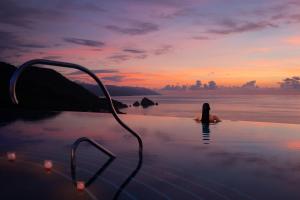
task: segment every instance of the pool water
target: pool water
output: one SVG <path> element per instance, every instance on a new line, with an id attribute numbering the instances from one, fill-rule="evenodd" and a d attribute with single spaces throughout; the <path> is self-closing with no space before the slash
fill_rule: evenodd
<path id="1" fill-rule="evenodd" d="M 141 135 L 144 145 L 142 166 L 138 173 L 122 191 L 119 199 L 192 199 L 215 200 L 250 200 L 283 199 L 296 200 L 300 199 L 300 125 L 272 123 L 233 121 L 224 121 L 215 125 L 203 126 L 190 118 L 147 116 L 137 115 L 120 115 L 124 121 Z M 136 167 L 139 160 L 138 155 L 138 142 L 127 132 L 108 114 L 69 112 L 63 112 L 44 116 L 40 118 L 26 117 L 27 113 L 23 113 L 22 118 L 11 118 L 1 121 L 0 128 L 0 150 L 1 154 L 0 165 L 0 199 L 113 199 L 120 186 Z M 93 139 L 116 155 L 116 159 L 106 168 L 84 192 L 78 192 L 72 182 L 70 168 L 70 156 L 71 146 L 75 140 L 83 136 Z M 88 144 L 83 142 L 77 150 L 77 179 L 83 181 L 90 179 L 107 160 L 107 156 Z M 49 173 L 43 169 L 43 160 L 53 160 L 53 170 Z M 9 151 L 16 152 L 17 158 L 15 162 L 8 162 L 5 153 Z"/>

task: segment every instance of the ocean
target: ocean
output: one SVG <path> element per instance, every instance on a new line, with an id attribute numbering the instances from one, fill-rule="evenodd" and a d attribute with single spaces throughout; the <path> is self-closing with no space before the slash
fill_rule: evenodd
<path id="1" fill-rule="evenodd" d="M 199 117 L 201 114 L 202 104 L 206 102 L 210 103 L 211 107 L 211 113 L 218 116 L 223 120 L 242 121 L 251 121 L 266 122 L 283 123 L 300 124 L 300 94 L 288 95 L 271 94 L 265 95 L 261 94 L 257 95 L 253 94 L 242 94 L 244 95 L 236 94 L 222 94 L 176 95 L 168 95 L 148 96 L 146 97 L 158 103 L 158 106 L 154 106 L 144 109 L 141 107 L 134 107 L 132 106 L 127 109 L 122 110 L 129 114 L 147 115 L 156 116 L 169 116 L 191 118 Z M 136 100 L 141 101 L 143 96 L 125 96 L 121 97 L 113 97 L 131 106 Z"/>

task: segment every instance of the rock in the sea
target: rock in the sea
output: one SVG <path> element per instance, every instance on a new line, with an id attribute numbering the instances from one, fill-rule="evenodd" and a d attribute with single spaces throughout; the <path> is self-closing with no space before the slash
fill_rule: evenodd
<path id="1" fill-rule="evenodd" d="M 142 104 L 143 108 L 147 108 L 147 107 L 155 105 L 155 103 L 151 100 L 145 97 L 144 97 L 141 102 L 141 106 Z"/>
<path id="2" fill-rule="evenodd" d="M 139 107 L 140 105 L 141 104 L 137 101 L 133 103 L 134 108 L 135 107 Z"/>

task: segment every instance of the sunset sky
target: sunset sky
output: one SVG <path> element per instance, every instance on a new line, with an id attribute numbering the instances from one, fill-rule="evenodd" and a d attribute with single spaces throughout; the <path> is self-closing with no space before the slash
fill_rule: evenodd
<path id="1" fill-rule="evenodd" d="M 15 64 L 19 64 L 30 59 L 39 58 L 52 59 L 80 64 L 93 70 L 109 84 L 152 87 L 159 88 L 169 84 L 192 84 L 197 80 L 204 82 L 212 80 L 216 81 L 218 85 L 232 86 L 241 85 L 249 81 L 256 80 L 258 85 L 264 87 L 278 87 L 278 82 L 287 77 L 300 76 L 300 0 L 148 0 L 119 0 L 101 1 L 97 0 L 81 1 L 68 0 L 64 1 L 53 0 L 49 1 L 31 0 L 0 0 L 0 60 Z M 74 72 L 73 77 L 82 75 Z"/>

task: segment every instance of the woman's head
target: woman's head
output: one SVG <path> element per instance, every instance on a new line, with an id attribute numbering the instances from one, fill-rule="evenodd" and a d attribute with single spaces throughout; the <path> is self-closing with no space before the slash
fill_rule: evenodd
<path id="1" fill-rule="evenodd" d="M 202 107 L 202 111 L 204 112 L 205 111 L 209 112 L 210 110 L 210 105 L 208 103 L 204 103 Z"/>
<path id="2" fill-rule="evenodd" d="M 202 107 L 202 117 L 201 119 L 202 123 L 209 123 L 209 117 L 210 109 L 210 105 L 208 103 L 204 103 Z"/>

